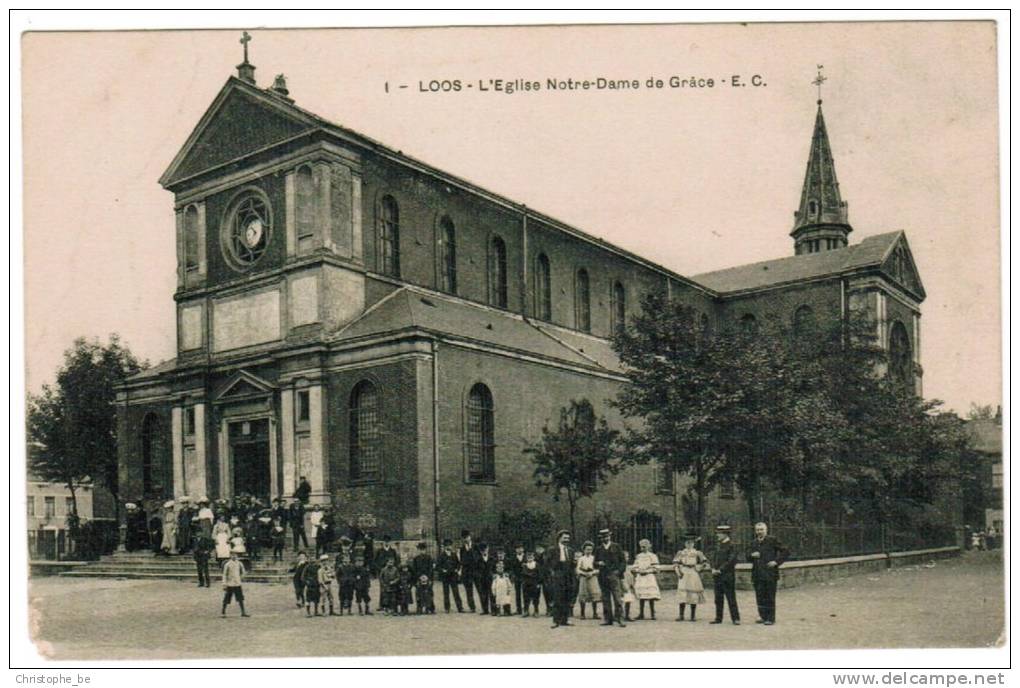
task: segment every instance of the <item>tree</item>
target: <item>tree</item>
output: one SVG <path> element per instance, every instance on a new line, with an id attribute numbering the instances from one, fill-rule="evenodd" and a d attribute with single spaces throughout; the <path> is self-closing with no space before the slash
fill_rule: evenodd
<path id="1" fill-rule="evenodd" d="M 971 402 L 967 417 L 968 420 L 992 420 L 997 418 L 997 409 L 992 405 L 981 405 Z"/>
<path id="2" fill-rule="evenodd" d="M 571 400 L 569 407 L 561 408 L 557 428 L 553 431 L 547 426 L 543 427 L 541 441 L 525 448 L 524 453 L 530 455 L 535 466 L 533 475 L 537 486 L 553 493 L 553 499 L 558 502 L 565 496 L 569 507 L 571 532 L 576 533 L 576 507 L 580 498 L 593 496 L 600 484 L 604 484 L 622 468 L 617 458 L 616 446 L 619 433 L 609 428 L 605 418 L 596 418 L 591 405 L 587 400 Z"/>
<path id="3" fill-rule="evenodd" d="M 626 418 L 638 421 L 624 436 L 628 461 L 643 463 L 654 459 L 692 478 L 694 526 L 704 526 L 706 496 L 719 482 L 733 480 L 745 496 L 751 520 L 758 517 L 763 480 L 786 484 L 807 479 L 807 464 L 803 459 L 807 453 L 819 453 L 828 442 L 828 433 L 822 430 L 838 423 L 824 397 L 815 369 L 805 366 L 805 358 L 786 333 L 769 323 L 711 330 L 701 313 L 658 292 L 644 298 L 641 311 L 614 339 L 613 345 L 631 380 L 614 402 Z"/>
<path id="4" fill-rule="evenodd" d="M 44 385 L 40 395 L 28 395 L 27 432 L 30 446 L 29 465 L 32 472 L 42 480 L 64 484 L 70 490 L 72 514 L 68 518 L 73 537 L 79 524 L 76 489 L 79 485 L 93 483 L 107 487 L 116 498 L 118 494 L 117 430 L 115 404 L 115 386 L 144 367 L 114 334 L 105 346 L 97 340 L 76 339 L 70 349 L 65 352 L 63 365 L 57 373 L 54 386 Z"/>

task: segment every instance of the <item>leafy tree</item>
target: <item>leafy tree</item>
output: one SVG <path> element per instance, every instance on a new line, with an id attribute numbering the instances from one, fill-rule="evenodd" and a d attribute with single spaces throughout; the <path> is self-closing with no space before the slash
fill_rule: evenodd
<path id="1" fill-rule="evenodd" d="M 55 385 L 44 385 L 40 395 L 28 395 L 27 430 L 29 442 L 29 465 L 32 473 L 41 479 L 66 485 L 71 494 L 72 512 L 68 519 L 72 535 L 76 534 L 79 521 L 75 489 L 82 484 L 96 483 L 108 488 L 116 498 L 118 494 L 117 435 L 114 386 L 145 367 L 120 341 L 118 335 L 111 335 L 106 345 L 100 344 L 98 340 L 76 339 L 70 349 L 65 352 L 63 365 L 57 373 Z"/>
<path id="2" fill-rule="evenodd" d="M 516 543 L 523 543 L 530 551 L 536 544 L 544 542 L 549 535 L 553 528 L 554 522 L 552 515 L 545 511 L 529 510 L 523 510 L 516 512 L 501 511 L 498 526 L 498 533 L 499 541 L 509 553 Z"/>
<path id="3" fill-rule="evenodd" d="M 604 484 L 622 468 L 617 456 L 618 431 L 611 430 L 604 418 L 596 418 L 591 405 L 587 400 L 572 400 L 569 406 L 561 409 L 558 424 L 554 430 L 544 425 L 541 441 L 525 448 L 524 453 L 531 456 L 533 462 L 535 485 L 553 493 L 555 502 L 565 497 L 569 506 L 571 532 L 576 533 L 576 507 L 580 498 L 593 496 L 600 484 Z"/>
<path id="4" fill-rule="evenodd" d="M 758 517 L 763 482 L 772 482 L 790 488 L 825 470 L 822 460 L 807 461 L 806 456 L 825 456 L 824 448 L 831 442 L 828 429 L 839 424 L 826 400 L 813 359 L 796 347 L 788 334 L 770 322 L 711 331 L 698 311 L 653 292 L 644 298 L 641 312 L 614 339 L 614 346 L 631 380 L 614 401 L 626 418 L 638 421 L 623 437 L 629 461 L 644 462 L 655 459 L 693 478 L 694 526 L 704 526 L 706 495 L 720 482 L 731 479 L 743 491 L 751 520 Z"/>
<path id="5" fill-rule="evenodd" d="M 996 408 L 992 405 L 981 405 L 971 402 L 967 417 L 968 420 L 994 420 L 997 416 Z"/>

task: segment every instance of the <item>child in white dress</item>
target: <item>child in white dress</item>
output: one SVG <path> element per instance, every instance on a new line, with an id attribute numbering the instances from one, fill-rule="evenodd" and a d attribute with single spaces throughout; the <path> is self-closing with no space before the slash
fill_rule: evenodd
<path id="1" fill-rule="evenodd" d="M 688 536 L 685 540 L 685 547 L 676 554 L 673 561 L 678 580 L 677 586 L 679 607 L 679 615 L 676 621 L 685 621 L 685 607 L 690 604 L 691 610 L 690 622 L 696 622 L 696 605 L 705 601 L 703 583 L 699 574 L 706 566 L 708 561 L 704 554 L 695 548 L 696 536 Z"/>
<path id="2" fill-rule="evenodd" d="M 511 606 L 514 600 L 514 588 L 509 574 L 505 569 L 503 561 L 497 561 L 496 568 L 491 585 L 492 597 L 492 611 L 493 615 L 512 616 Z"/>
<path id="3" fill-rule="evenodd" d="M 634 589 L 639 602 L 639 614 L 635 620 L 644 620 L 645 603 L 648 602 L 650 610 L 650 619 L 655 621 L 655 601 L 662 599 L 656 576 L 659 560 L 656 554 L 651 551 L 651 542 L 647 539 L 642 539 L 639 544 L 642 549 L 635 558 L 634 570 L 635 580 Z"/>

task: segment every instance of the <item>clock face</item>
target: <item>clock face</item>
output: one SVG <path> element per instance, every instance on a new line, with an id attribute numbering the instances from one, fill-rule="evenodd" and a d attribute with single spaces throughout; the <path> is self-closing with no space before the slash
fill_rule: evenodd
<path id="1" fill-rule="evenodd" d="M 271 238 L 270 214 L 267 202 L 258 192 L 248 192 L 238 201 L 231 212 L 225 229 L 224 244 L 229 262 L 237 269 L 245 269 L 254 264 L 265 254 Z"/>
<path id="2" fill-rule="evenodd" d="M 255 248 L 259 243 L 263 235 L 263 224 L 261 219 L 256 217 L 248 222 L 245 231 L 245 239 L 249 248 Z"/>

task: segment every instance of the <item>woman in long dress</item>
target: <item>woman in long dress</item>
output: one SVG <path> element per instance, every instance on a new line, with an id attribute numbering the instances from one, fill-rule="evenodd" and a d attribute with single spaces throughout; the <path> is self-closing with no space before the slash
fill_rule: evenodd
<path id="1" fill-rule="evenodd" d="M 221 515 L 218 519 L 212 530 L 212 536 L 215 542 L 215 553 L 217 561 L 221 565 L 230 556 L 230 544 L 231 530 L 229 525 L 227 524 L 225 516 Z"/>
<path id="2" fill-rule="evenodd" d="M 635 558 L 634 568 L 635 580 L 634 588 L 635 594 L 639 601 L 639 614 L 635 620 L 644 620 L 645 603 L 648 602 L 650 610 L 650 619 L 655 621 L 655 601 L 661 599 L 661 594 L 656 577 L 657 567 L 659 560 L 656 554 L 651 551 L 651 542 L 647 539 L 642 539 L 639 544 L 641 550 Z"/>
<path id="3" fill-rule="evenodd" d="M 163 504 L 161 551 L 164 554 L 176 554 L 176 515 L 174 509 L 174 500 L 169 500 Z"/>
<path id="4" fill-rule="evenodd" d="M 677 553 L 673 560 L 678 581 L 677 585 L 679 608 L 679 615 L 676 621 L 685 621 L 685 606 L 690 605 L 691 609 L 690 621 L 695 623 L 697 604 L 705 602 L 704 586 L 698 571 L 704 570 L 708 560 L 703 553 L 695 548 L 696 540 L 695 536 L 688 536 L 685 540 L 685 547 Z"/>
<path id="5" fill-rule="evenodd" d="M 580 606 L 580 618 L 584 620 L 586 605 L 589 601 L 592 605 L 592 619 L 599 619 L 598 605 L 602 600 L 601 590 L 597 578 L 597 571 L 594 566 L 594 546 L 592 542 L 588 541 L 582 545 L 582 553 L 577 563 L 576 570 L 578 581 L 578 596 L 577 600 Z"/>

